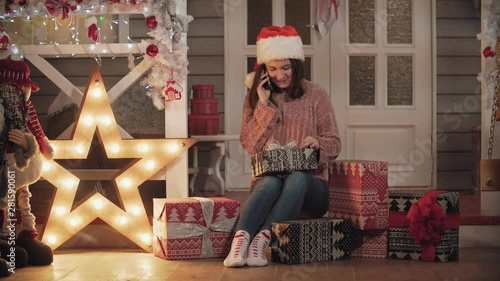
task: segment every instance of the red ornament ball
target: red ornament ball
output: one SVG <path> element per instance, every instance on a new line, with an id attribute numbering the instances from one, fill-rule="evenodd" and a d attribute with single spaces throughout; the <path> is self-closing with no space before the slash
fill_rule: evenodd
<path id="1" fill-rule="evenodd" d="M 154 57 L 158 54 L 159 50 L 158 47 L 154 44 L 150 44 L 146 49 L 147 56 L 148 55 L 152 57 Z"/>
<path id="2" fill-rule="evenodd" d="M 495 55 L 495 51 L 492 50 L 490 46 L 486 47 L 483 51 L 483 53 L 484 57 L 488 58 L 489 57 L 494 57 Z"/>
<path id="3" fill-rule="evenodd" d="M 150 28 L 156 28 L 158 23 L 155 16 L 148 16 L 145 20 L 146 25 Z"/>

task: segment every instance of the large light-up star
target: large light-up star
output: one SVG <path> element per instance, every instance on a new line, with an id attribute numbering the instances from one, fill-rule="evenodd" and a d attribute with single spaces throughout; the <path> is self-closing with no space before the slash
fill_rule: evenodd
<path id="1" fill-rule="evenodd" d="M 80 179 L 54 161 L 45 161 L 44 166 L 43 177 L 56 187 L 55 195 L 42 240 L 54 249 L 58 247 L 95 219 L 100 218 L 146 251 L 151 252 L 150 246 L 152 231 L 139 191 L 138 186 L 158 172 L 194 144 L 196 140 L 190 138 L 180 139 L 122 139 L 120 135 L 98 67 L 95 66 L 90 76 L 80 109 L 79 115 L 70 140 L 55 140 L 51 141 L 55 151 L 54 159 L 85 159 L 88 155 L 93 137 L 97 129 L 100 140 L 108 158 L 137 158 L 111 178 L 117 190 L 117 195 L 124 209 L 124 211 L 99 193 L 95 193 L 72 210 L 72 206 Z"/>

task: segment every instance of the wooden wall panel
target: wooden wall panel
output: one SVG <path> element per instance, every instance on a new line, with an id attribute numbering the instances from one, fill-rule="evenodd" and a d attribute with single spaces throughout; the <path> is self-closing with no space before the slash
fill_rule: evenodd
<path id="1" fill-rule="evenodd" d="M 452 76 L 438 75 L 437 80 L 437 94 L 481 94 L 481 84 L 477 79 L 475 75 L 465 76 Z"/>
<path id="2" fill-rule="evenodd" d="M 224 18 L 224 0 L 209 0 L 211 1 L 203 0 L 187 0 L 187 8 L 188 14 L 192 15 L 195 18 L 211 17 Z"/>
<path id="3" fill-rule="evenodd" d="M 437 75 L 477 75 L 481 70 L 480 64 L 480 60 L 479 56 L 475 57 L 437 57 Z"/>
<path id="4" fill-rule="evenodd" d="M 438 95 L 437 100 L 437 113 L 481 113 L 481 95 L 454 95 L 450 94 L 448 95 Z"/>
<path id="5" fill-rule="evenodd" d="M 189 48 L 188 52 L 188 56 L 214 56 L 212 55 L 224 56 L 224 37 L 188 37 L 187 41 Z"/>
<path id="6" fill-rule="evenodd" d="M 481 88 L 476 76 L 481 70 L 481 57 L 480 42 L 475 36 L 480 32 L 480 20 L 474 7 L 473 1 L 457 0 L 436 1 L 437 30 L 437 129 L 439 133 L 437 140 L 437 168 L 438 188 L 452 190 L 470 190 L 472 186 L 472 132 L 481 122 L 481 102 L 480 98 Z"/>
<path id="7" fill-rule="evenodd" d="M 481 29 L 478 23 L 480 19 L 437 19 L 437 37 L 475 37 L 479 33 Z"/>
<path id="8" fill-rule="evenodd" d="M 443 134 L 439 133 L 437 139 L 438 139 L 437 144 L 437 148 L 439 152 L 445 152 L 449 151 L 454 152 L 466 152 L 471 151 L 472 145 L 472 133 L 445 133 Z M 438 162 L 439 160 L 439 154 L 438 156 Z"/>
<path id="9" fill-rule="evenodd" d="M 441 171 L 460 171 L 460 170 L 469 172 L 472 168 L 472 153 L 468 152 L 441 152 L 438 154 L 439 158 L 437 164 L 438 169 Z"/>
<path id="10" fill-rule="evenodd" d="M 478 126 L 481 122 L 481 114 L 471 114 L 467 113 L 463 114 L 450 113 L 448 114 L 437 114 L 437 125 L 438 131 L 460 133 L 469 133 Z"/>
<path id="11" fill-rule="evenodd" d="M 476 56 L 476 57 L 480 55 L 481 46 L 481 42 L 478 40 L 471 40 L 471 38 L 437 38 L 437 55 L 440 56 Z"/>
<path id="12" fill-rule="evenodd" d="M 450 190 L 459 191 L 469 191 L 473 188 L 472 179 L 472 171 L 440 171 L 437 176 L 437 185 L 438 189 Z"/>
<path id="13" fill-rule="evenodd" d="M 437 13 L 437 18 L 446 18 L 451 19 L 449 18 L 464 19 L 473 19 L 477 17 L 477 15 L 473 8 L 473 1 L 469 0 L 457 0 L 453 1 L 436 1 Z"/>

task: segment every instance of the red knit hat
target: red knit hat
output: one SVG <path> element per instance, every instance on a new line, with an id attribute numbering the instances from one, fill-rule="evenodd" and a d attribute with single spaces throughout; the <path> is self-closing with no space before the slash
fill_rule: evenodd
<path id="1" fill-rule="evenodd" d="M 304 61 L 303 43 L 295 28 L 291 26 L 277 27 L 279 26 L 270 26 L 261 29 L 260 33 L 257 37 L 257 63 L 262 64 L 272 60 L 291 59 L 297 59 Z"/>
<path id="2" fill-rule="evenodd" d="M 30 70 L 28 65 L 22 61 L 19 61 L 7 59 L 2 59 L 4 60 L 0 60 L 0 83 L 7 82 L 14 83 L 20 85 L 25 85 L 30 84 L 32 92 L 36 92 L 39 90 L 39 86 L 34 82 L 30 78 Z"/>

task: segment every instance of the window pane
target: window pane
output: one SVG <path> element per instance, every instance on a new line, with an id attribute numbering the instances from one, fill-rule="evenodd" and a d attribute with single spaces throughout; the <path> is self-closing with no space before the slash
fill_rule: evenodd
<path id="1" fill-rule="evenodd" d="M 254 70 L 254 66 L 256 62 L 256 58 L 254 57 L 251 57 L 247 58 L 247 73 L 249 73 L 253 71 Z"/>
<path id="2" fill-rule="evenodd" d="M 375 23 L 374 19 L 375 15 L 375 4 L 374 0 L 350 0 L 345 2 L 347 2 L 349 6 L 349 39 L 350 43 L 375 43 Z"/>
<path id="3" fill-rule="evenodd" d="M 388 87 L 387 91 L 388 101 L 388 105 L 413 105 L 413 56 L 387 56 L 387 67 L 388 71 L 387 82 Z"/>
<path id="4" fill-rule="evenodd" d="M 311 57 L 306 57 L 304 63 L 303 61 L 304 71 L 304 78 L 308 80 L 311 80 Z M 249 73 L 253 71 L 254 65 L 256 61 L 256 58 L 254 57 L 250 57 L 248 58 L 247 59 L 247 73 Z"/>
<path id="5" fill-rule="evenodd" d="M 297 0 L 287 0 L 285 3 L 285 19 L 286 25 L 290 25 L 297 29 L 298 32 L 302 39 L 304 45 L 311 45 L 311 28 L 307 26 L 311 24 L 310 14 L 311 6 L 310 8 L 311 1 Z M 297 12 L 301 10 L 303 12 Z"/>
<path id="6" fill-rule="evenodd" d="M 311 57 L 306 57 L 304 63 L 303 61 L 304 71 L 304 78 L 308 80 L 312 81 L 311 78 Z"/>
<path id="7" fill-rule="evenodd" d="M 393 44 L 412 44 L 412 0 L 387 0 L 387 37 L 388 43 Z"/>
<path id="8" fill-rule="evenodd" d="M 272 0 L 248 0 L 247 3 L 247 45 L 255 45 L 257 35 L 260 33 L 261 28 L 272 25 Z"/>
<path id="9" fill-rule="evenodd" d="M 375 105 L 375 56 L 351 56 L 349 59 L 349 81 L 350 105 Z"/>
<path id="10" fill-rule="evenodd" d="M 19 45 L 24 44 L 32 44 L 31 37 L 32 33 L 32 29 L 31 22 L 27 21 L 25 17 L 14 17 L 8 24 L 4 24 L 6 31 L 9 36 L 9 45 L 15 44 Z"/>

